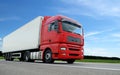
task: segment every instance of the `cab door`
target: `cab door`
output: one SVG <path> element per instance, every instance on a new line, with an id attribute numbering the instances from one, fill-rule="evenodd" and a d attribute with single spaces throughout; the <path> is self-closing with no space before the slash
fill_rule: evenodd
<path id="1" fill-rule="evenodd" d="M 58 43 L 59 39 L 59 33 L 58 35 L 59 27 L 57 19 L 56 21 L 51 22 L 48 26 L 48 37 L 47 38 L 49 43 Z"/>

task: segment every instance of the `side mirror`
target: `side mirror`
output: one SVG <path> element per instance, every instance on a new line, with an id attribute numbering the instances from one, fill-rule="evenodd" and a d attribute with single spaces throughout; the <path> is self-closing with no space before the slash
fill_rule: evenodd
<path id="1" fill-rule="evenodd" d="M 56 20 L 54 24 L 54 30 L 56 30 L 59 34 L 59 27 L 58 20 Z"/>
<path id="2" fill-rule="evenodd" d="M 82 36 L 84 36 L 84 29 L 82 27 Z"/>

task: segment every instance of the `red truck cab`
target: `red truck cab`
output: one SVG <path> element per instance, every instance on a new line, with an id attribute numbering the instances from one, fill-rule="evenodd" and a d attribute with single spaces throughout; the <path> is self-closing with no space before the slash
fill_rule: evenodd
<path id="1" fill-rule="evenodd" d="M 84 55 L 83 51 L 84 41 L 83 29 L 81 25 L 77 22 L 69 18 L 64 16 L 58 15 L 59 16 L 54 16 L 52 17 L 48 16 L 44 17 L 44 21 L 43 19 L 40 35 L 41 37 L 40 41 L 41 39 L 40 44 L 41 42 L 40 47 L 40 51 L 44 52 L 42 54 L 42 59 L 44 62 L 51 63 L 55 61 L 53 60 L 63 60 L 69 62 L 67 63 L 72 63 L 77 59 L 83 59 Z"/>

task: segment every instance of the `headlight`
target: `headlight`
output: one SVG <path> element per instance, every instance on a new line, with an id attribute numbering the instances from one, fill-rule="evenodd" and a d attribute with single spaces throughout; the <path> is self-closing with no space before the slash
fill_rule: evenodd
<path id="1" fill-rule="evenodd" d="M 59 49 L 61 50 L 65 50 L 67 49 L 63 47 L 61 48 Z"/>
<path id="2" fill-rule="evenodd" d="M 82 49 L 81 52 L 84 52 Z"/>

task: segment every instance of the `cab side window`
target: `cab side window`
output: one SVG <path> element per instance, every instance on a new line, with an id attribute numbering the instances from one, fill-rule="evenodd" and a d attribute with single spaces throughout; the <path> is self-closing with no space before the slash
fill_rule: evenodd
<path id="1" fill-rule="evenodd" d="M 55 30 L 54 29 L 55 23 L 54 22 L 50 24 L 48 30 L 49 31 Z"/>
<path id="2" fill-rule="evenodd" d="M 53 30 L 57 31 L 58 29 L 58 23 L 59 22 L 55 21 L 51 23 L 48 28 L 48 31 L 52 31 Z"/>

